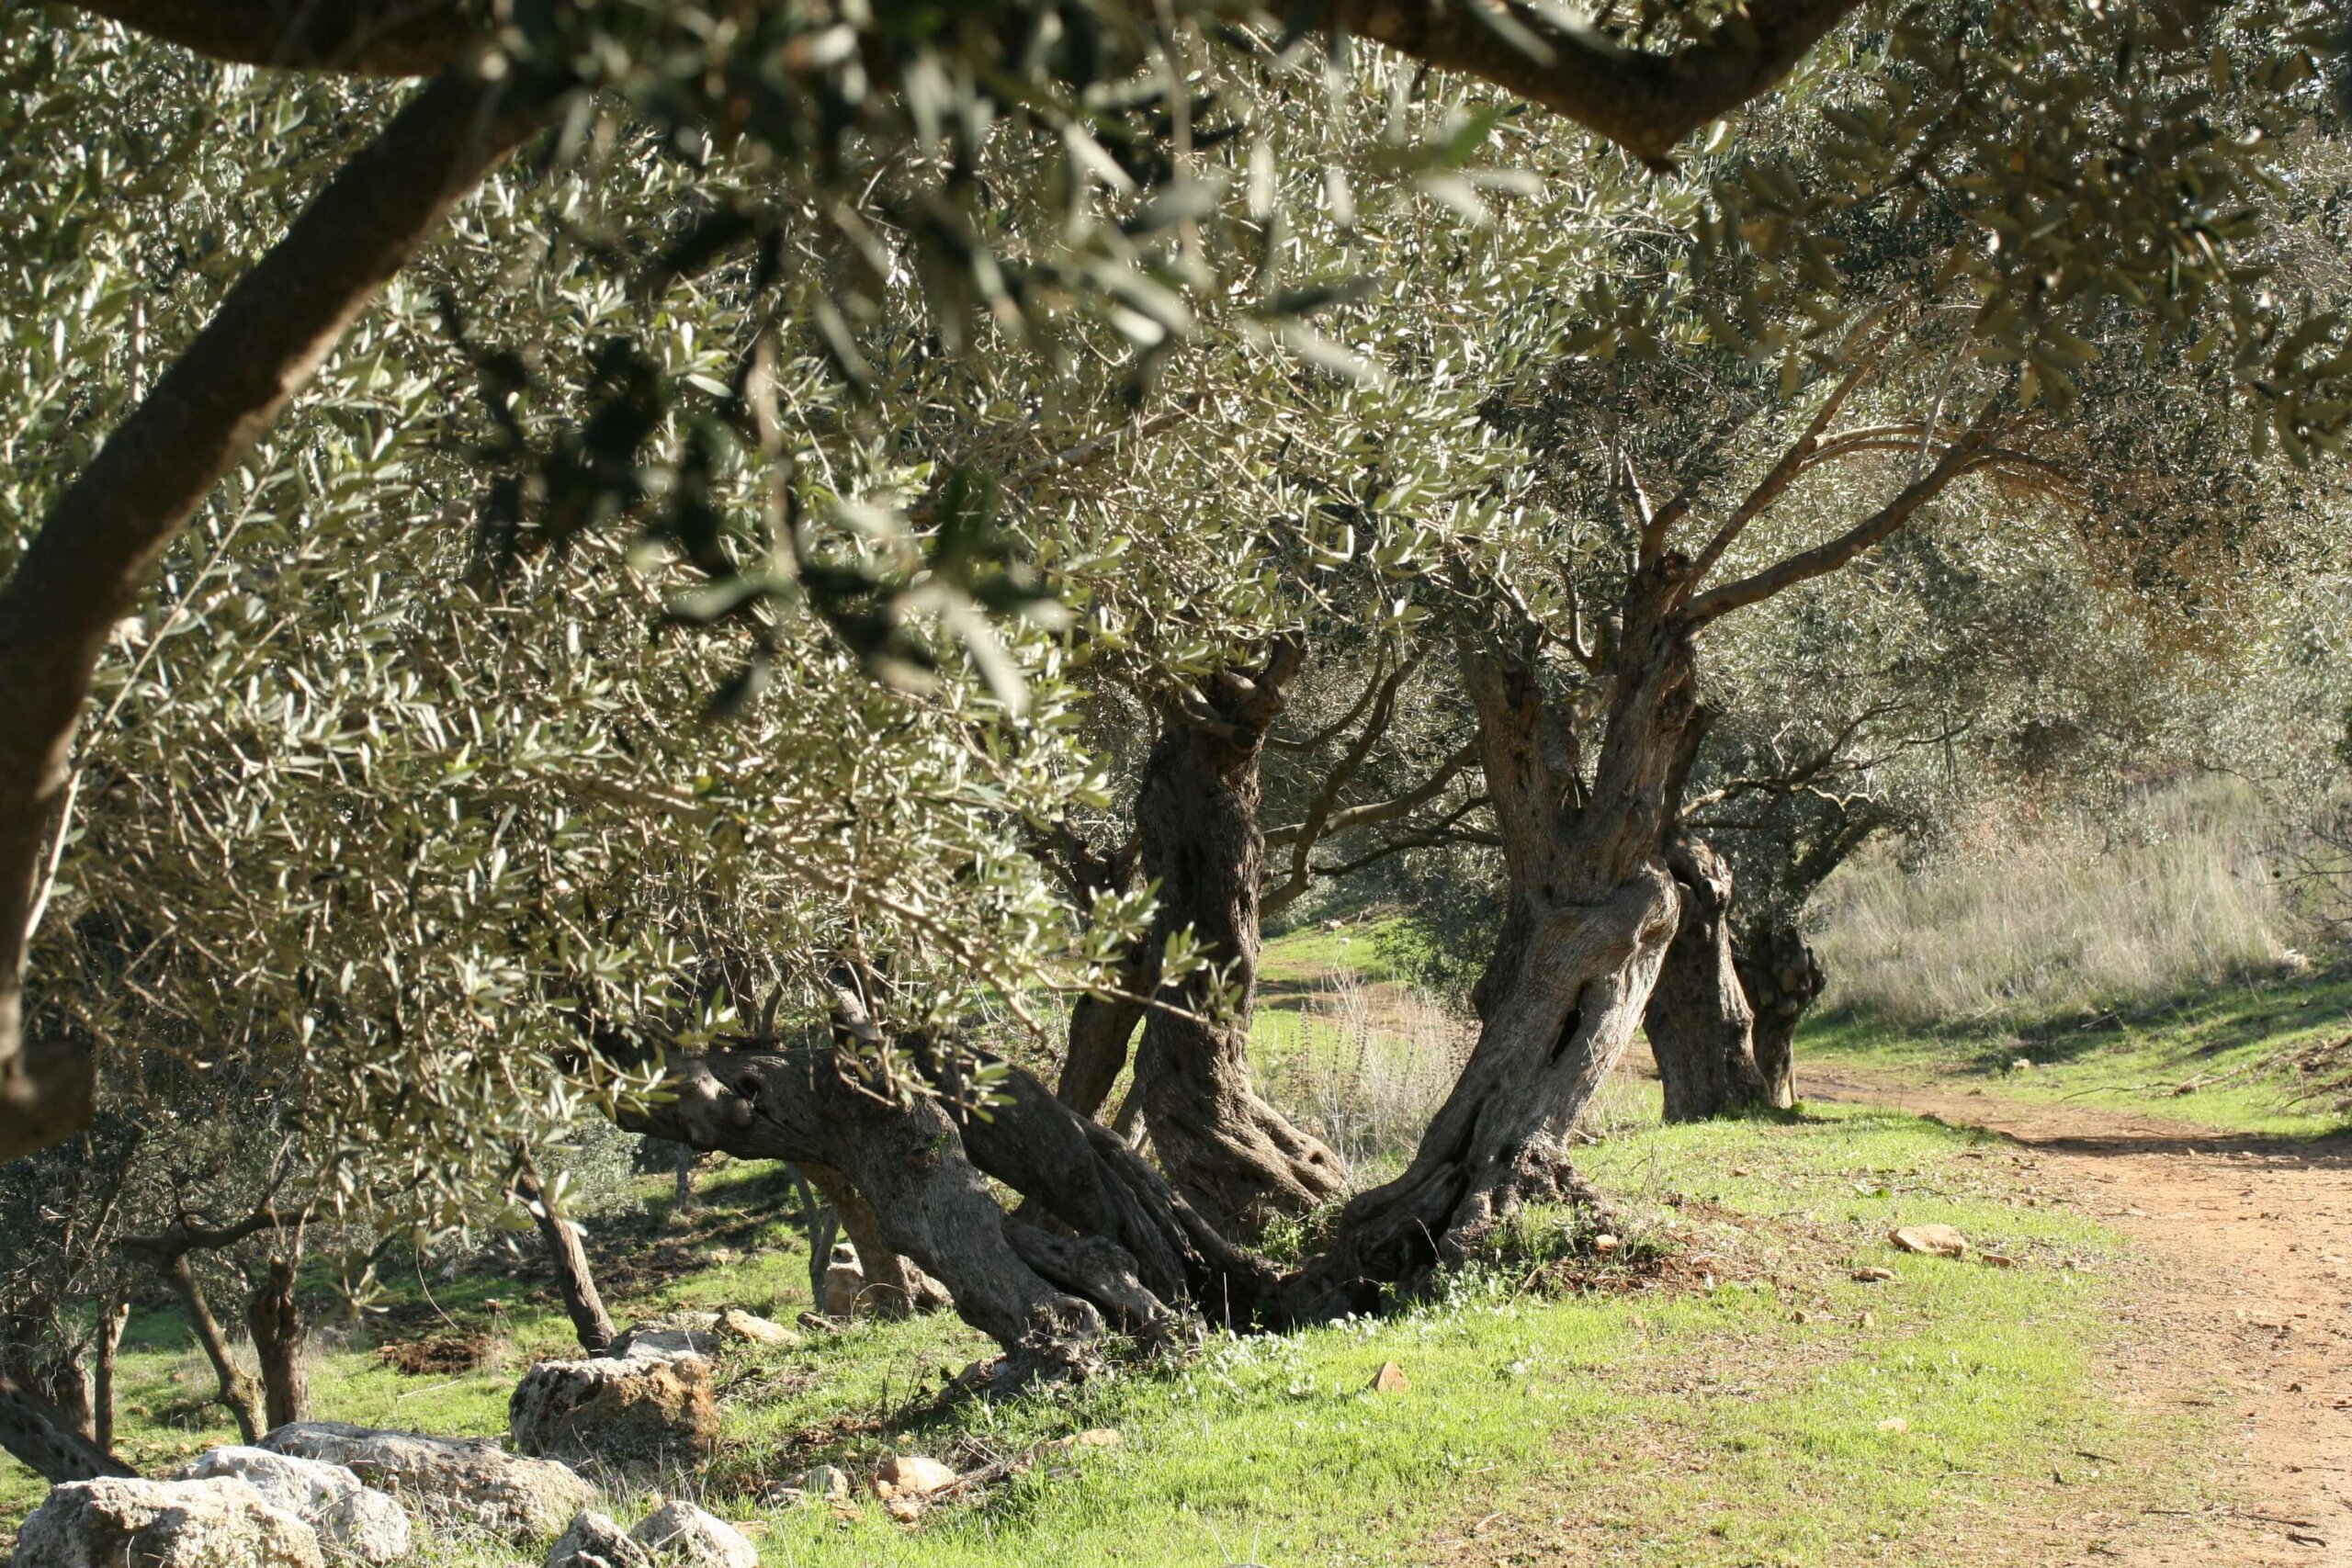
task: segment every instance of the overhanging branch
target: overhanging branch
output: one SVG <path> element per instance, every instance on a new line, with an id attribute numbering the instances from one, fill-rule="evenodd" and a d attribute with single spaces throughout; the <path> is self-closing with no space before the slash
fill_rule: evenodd
<path id="1" fill-rule="evenodd" d="M 249 451 L 368 303 L 435 231 L 445 212 L 530 132 L 537 118 L 518 108 L 500 84 L 459 69 L 428 85 L 334 177 L 266 256 L 232 288 L 210 321 L 51 509 L 0 595 L 0 1161 L 57 1142 L 88 1122 L 96 1071 L 86 1054 L 24 1043 L 21 1013 L 29 910 L 44 844 L 67 776 L 72 741 L 99 656 L 115 623 L 134 606 L 156 560 L 221 477 Z"/>

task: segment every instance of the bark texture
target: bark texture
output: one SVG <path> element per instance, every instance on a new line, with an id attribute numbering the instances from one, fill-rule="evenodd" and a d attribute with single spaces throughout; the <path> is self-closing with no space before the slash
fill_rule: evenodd
<path id="1" fill-rule="evenodd" d="M 803 1162 L 798 1168 L 824 1199 L 855 1251 L 865 1280 L 859 1304 L 862 1311 L 885 1318 L 898 1318 L 951 1304 L 946 1290 L 891 1247 L 876 1212 L 843 1172 L 824 1165 Z M 816 1297 L 821 1305 L 823 1296 L 821 1269 L 818 1270 Z"/>
<path id="2" fill-rule="evenodd" d="M 1354 1198 L 1341 1213 L 1331 1249 L 1286 1288 L 1285 1314 L 1308 1319 L 1375 1306 L 1384 1285 L 1416 1287 L 1434 1267 L 1458 1261 L 1525 1201 L 1590 1201 L 1568 1158 L 1575 1124 L 1630 1043 L 1679 923 L 1680 898 L 1662 852 L 1705 716 L 1696 698 L 1692 648 L 1679 612 L 1690 579 L 1687 561 L 1669 554 L 1649 563 L 1626 592 L 1619 637 L 1604 677 L 1572 694 L 1545 692 L 1532 632 L 1507 643 L 1482 627 L 1463 637 L 1464 685 L 1478 715 L 1480 751 L 1501 838 L 1510 897 L 1496 954 L 1476 988 L 1482 1032 L 1467 1065 L 1400 1178 Z M 1577 732 L 1594 708 L 1605 716 L 1601 746 L 1588 773 Z"/>
<path id="3" fill-rule="evenodd" d="M 1802 1019 L 1822 994 L 1826 977 L 1813 949 L 1793 923 L 1763 920 L 1746 927 L 1734 943 L 1734 958 L 1742 987 L 1755 1012 L 1754 1055 L 1772 1104 L 1785 1108 L 1794 1106 L 1793 1035 Z"/>
<path id="4" fill-rule="evenodd" d="M 671 1057 L 667 1084 L 675 1100 L 624 1113 L 624 1126 L 744 1157 L 791 1160 L 811 1174 L 820 1167 L 844 1177 L 870 1204 L 883 1249 L 910 1258 L 945 1285 L 962 1319 L 1006 1347 L 1014 1385 L 1033 1376 L 1082 1374 L 1093 1366 L 1103 1320 L 1094 1303 L 1054 1284 L 1026 1263 L 1005 1236 L 1006 1219 L 944 1111 L 926 1097 L 892 1095 L 865 1077 L 856 1060 L 826 1045 L 718 1050 Z"/>
<path id="5" fill-rule="evenodd" d="M 135 1477 L 136 1472 L 72 1428 L 71 1422 L 47 1403 L 0 1374 L 0 1447 L 45 1480 L 54 1484 L 71 1481 Z"/>
<path id="6" fill-rule="evenodd" d="M 1669 1122 L 1702 1120 L 1777 1103 L 1758 1063 L 1754 1048 L 1754 1016 L 1736 970 L 1730 919 L 1734 886 L 1729 866 L 1708 845 L 1679 835 L 1668 847 L 1667 861 L 1679 895 L 1680 917 L 1645 1014 L 1645 1026 L 1658 1068 L 1664 1092 L 1664 1116 Z"/>
<path id="7" fill-rule="evenodd" d="M 308 1334 L 296 1296 L 296 1257 L 290 1253 L 273 1256 L 247 1297 L 246 1321 L 261 1375 L 266 1431 L 310 1418 L 310 1391 L 301 1352 Z"/>
<path id="8" fill-rule="evenodd" d="M 1265 876 L 1265 853 L 1257 820 L 1263 741 L 1304 660 L 1301 646 L 1285 640 L 1254 671 L 1223 671 L 1163 710 L 1160 735 L 1147 760 L 1136 809 L 1145 874 L 1159 885 L 1160 906 L 1152 945 L 1189 927 L 1239 998 L 1230 1016 L 1211 1018 L 1215 999 L 1206 976 L 1161 987 L 1160 998 L 1183 1012 L 1153 1010 L 1145 1020 L 1136 1089 L 1152 1144 L 1176 1190 L 1222 1228 L 1252 1230 L 1277 1214 L 1302 1211 L 1340 1191 L 1345 1173 L 1337 1156 L 1256 1095 L 1247 1057 L 1260 944 L 1258 899 Z"/>

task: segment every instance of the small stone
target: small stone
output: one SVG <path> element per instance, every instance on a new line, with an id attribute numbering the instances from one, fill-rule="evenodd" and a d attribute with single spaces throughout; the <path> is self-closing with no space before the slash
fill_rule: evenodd
<path id="1" fill-rule="evenodd" d="M 682 1498 L 663 1504 L 631 1529 L 631 1539 L 647 1549 L 664 1568 L 759 1568 L 759 1552 L 736 1528 Z"/>
<path id="2" fill-rule="evenodd" d="M 1851 1277 L 1858 1282 L 1884 1282 L 1897 1280 L 1897 1275 L 1894 1269 L 1881 1266 L 1867 1266 L 1854 1270 Z"/>
<path id="3" fill-rule="evenodd" d="M 577 1514 L 545 1558 L 545 1568 L 652 1568 L 652 1559 L 644 1548 L 628 1535 L 613 1518 L 585 1507 Z"/>
<path id="4" fill-rule="evenodd" d="M 1987 1266 L 2002 1269 L 2013 1269 L 2020 1266 L 2021 1260 L 2013 1256 L 1989 1252 L 1982 1252 L 1976 1255 L 1979 1261 Z"/>
<path id="5" fill-rule="evenodd" d="M 884 1499 L 885 1511 L 893 1518 L 903 1523 L 911 1523 L 921 1518 L 925 1511 L 925 1505 L 919 1497 L 906 1495 L 892 1495 Z"/>
<path id="6" fill-rule="evenodd" d="M 1592 1248 L 1595 1253 L 1605 1255 L 1618 1250 L 1623 1245 L 1621 1239 L 1614 1235 L 1604 1233 L 1594 1237 L 1592 1243 Z"/>
<path id="7" fill-rule="evenodd" d="M 1970 1245 L 1959 1229 L 1948 1224 L 1931 1224 L 1896 1228 L 1889 1233 L 1889 1241 L 1899 1249 L 1912 1254 L 1957 1258 L 1966 1255 Z"/>
<path id="8" fill-rule="evenodd" d="M 847 1319 L 855 1316 L 867 1283 L 862 1269 L 855 1264 L 835 1262 L 829 1266 L 824 1278 L 823 1306 L 826 1314 L 838 1319 Z"/>
<path id="9" fill-rule="evenodd" d="M 1405 1372 L 1397 1363 L 1392 1360 L 1384 1363 L 1375 1374 L 1369 1386 L 1371 1392 L 1385 1394 L 1404 1393 L 1412 1386 Z"/>
<path id="10" fill-rule="evenodd" d="M 741 1309 L 731 1307 L 719 1312 L 714 1328 L 721 1338 L 734 1338 L 758 1345 L 780 1348 L 793 1348 L 802 1343 L 801 1337 L 791 1330 L 768 1319 Z"/>
<path id="11" fill-rule="evenodd" d="M 1040 1446 L 1047 1449 L 1065 1450 L 1081 1448 L 1102 1449 L 1118 1446 L 1123 1440 L 1119 1432 L 1111 1428 L 1094 1428 L 1051 1440 Z"/>
<path id="12" fill-rule="evenodd" d="M 846 1505 L 852 1500 L 854 1483 L 848 1472 L 831 1464 L 820 1464 L 802 1472 L 792 1481 L 793 1486 L 808 1497 L 833 1504 Z"/>
<path id="13" fill-rule="evenodd" d="M 884 1461 L 875 1473 L 875 1490 L 886 1499 L 895 1495 L 918 1497 L 931 1495 L 956 1483 L 957 1472 L 939 1461 L 922 1455 L 895 1455 Z"/>

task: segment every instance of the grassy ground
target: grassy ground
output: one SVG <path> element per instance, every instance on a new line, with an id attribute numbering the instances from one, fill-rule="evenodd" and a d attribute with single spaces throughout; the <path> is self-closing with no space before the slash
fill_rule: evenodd
<path id="1" fill-rule="evenodd" d="M 2143 1358 L 2123 1325 L 2143 1267 L 2114 1235 L 2062 1211 L 2028 1204 L 2007 1145 L 1902 1114 L 1833 1107 L 1792 1120 L 1660 1127 L 1655 1085 L 1623 1078 L 1608 1094 L 1585 1168 L 1620 1203 L 1626 1245 L 1610 1268 L 1560 1263 L 1555 1220 L 1531 1218 L 1490 1266 L 1458 1280 L 1450 1299 L 1400 1315 L 1276 1337 L 1209 1336 L 1090 1388 L 1003 1406 L 929 1415 L 928 1393 L 990 1347 L 951 1319 L 857 1324 L 791 1349 L 740 1354 L 722 1367 L 723 1448 L 705 1473 L 668 1481 L 749 1527 L 769 1563 L 799 1568 L 1120 1563 L 1124 1565 L 1567 1562 L 1748 1565 L 1994 1561 L 2068 1515 L 2079 1533 L 2083 1486 L 2119 1531 L 2146 1508 L 2201 1506 L 2206 1431 L 2125 1399 L 2117 1370 Z M 521 1367 L 571 1344 L 543 1282 L 487 1259 L 453 1277 L 406 1280 L 387 1315 L 320 1333 L 311 1375 L 322 1416 L 454 1434 L 497 1434 Z M 1365 1094 L 1389 1096 L 1397 1127 L 1410 1124 L 1431 1013 L 1381 975 L 1371 933 L 1312 930 L 1271 945 L 1262 1069 L 1293 1092 L 1322 1083 L 1360 1117 Z M 741 1304 L 788 1322 L 808 1305 L 806 1265 L 784 1187 L 761 1167 L 729 1165 L 705 1182 L 703 1210 L 673 1222 L 649 1179 L 642 1216 L 607 1220 L 595 1237 L 600 1272 L 623 1322 L 676 1304 Z M 2291 1029 L 2326 1029 L 2352 1005 L 2352 981 L 2303 993 L 2248 992 L 2026 1049 L 2049 1066 L 1989 1081 L 2004 1093 L 2132 1092 L 2131 1084 L 2231 1068 Z M 1053 1450 L 983 1495 L 905 1527 L 865 1499 L 848 1511 L 770 1505 L 761 1485 L 824 1461 L 862 1472 L 891 1450 L 926 1451 L 967 1468 L 1100 1427 L 1120 1434 L 1115 1446 Z M 138 1317 L 122 1363 L 124 1452 L 150 1472 L 234 1435 L 205 1394 L 210 1376 L 168 1313 Z M 1813 1032 L 1814 1056 L 1919 1070 L 1975 1070 L 2016 1042 L 1880 1030 L 1844 1018 Z M 457 1375 L 406 1377 L 382 1363 L 374 1345 L 458 1332 L 489 1337 L 492 1358 Z M 1951 1222 L 2018 1268 L 1898 1256 L 1883 1238 L 1895 1224 Z M 2182 1114 L 2266 1116 L 2252 1080 L 2192 1095 Z M 40 1495 L 29 1474 L 0 1459 L 0 1533 Z M 503 1548 L 441 1542 L 433 1561 L 474 1565 L 535 1561 Z M 1393 1359 L 1411 1383 L 1403 1393 L 1370 1393 L 1374 1371 Z M 1393 1161 L 1395 1131 L 1357 1123 L 1375 1156 Z M 639 1494 L 615 1501 L 624 1517 L 650 1505 Z"/>
<path id="2" fill-rule="evenodd" d="M 1901 1025 L 1856 1009 L 1810 1021 L 1798 1041 L 1799 1061 L 1897 1072 L 1909 1078 L 1960 1078 L 1994 1095 L 2041 1100 L 2062 1100 L 2229 1131 L 2284 1136 L 2312 1136 L 2343 1129 L 2346 1117 L 2339 1093 L 2318 1089 L 2297 1074 L 2291 1059 L 2305 1048 L 2352 1034 L 2352 975 L 2276 974 L 2244 977 L 2200 993 L 2034 1024 Z"/>
<path id="3" fill-rule="evenodd" d="M 2001 1149 L 1958 1131 L 1897 1115 L 1838 1111 L 1796 1122 L 1627 1130 L 1589 1153 L 1592 1174 L 1625 1201 L 1631 1253 L 1662 1252 L 1664 1266 L 1579 1276 L 1584 1293 L 1555 1298 L 1533 1278 L 1547 1251 L 1540 1220 L 1515 1258 L 1460 1282 L 1453 1300 L 1404 1316 L 1271 1337 L 1213 1337 L 1189 1351 L 1071 1395 L 926 1418 L 915 1396 L 986 1348 L 951 1320 L 869 1325 L 727 1365 L 724 1450 L 706 1475 L 682 1481 L 725 1514 L 754 1525 L 767 1562 L 783 1564 L 1347 1564 L 1479 1557 L 1491 1540 L 1544 1533 L 1597 1560 L 1668 1564 L 1905 1561 L 1965 1529 L 1989 1497 L 2033 1500 L 2085 1450 L 2122 1461 L 2105 1481 L 2117 1499 L 2195 1496 L 2191 1442 L 2129 1413 L 2102 1384 L 2132 1265 L 2109 1235 L 2064 1214 L 2013 1203 Z M 561 1321 L 488 1271 L 432 1285 L 453 1325 L 503 1339 L 498 1360 L 453 1378 L 394 1374 L 358 1340 L 319 1353 L 312 1370 L 322 1415 L 454 1433 L 496 1433 L 518 1367 L 564 1345 Z M 907 1446 L 970 1464 L 1083 1428 L 1117 1429 L 1118 1446 L 1062 1455 L 911 1529 L 865 1503 L 850 1515 L 760 1505 L 758 1483 L 825 1459 L 857 1467 Z M 775 1193 L 741 1167 L 737 1183 L 716 1185 L 686 1267 L 657 1288 L 650 1267 L 623 1293 L 628 1316 L 670 1303 L 741 1302 L 788 1319 L 806 1299 L 803 1259 L 760 1214 L 731 1212 L 732 1200 L 771 1208 Z M 198 1405 L 205 1375 L 163 1314 L 146 1314 L 125 1360 L 127 1452 L 150 1470 L 231 1433 Z M 1958 1223 L 1983 1246 L 2023 1258 L 2017 1269 L 1896 1257 L 1882 1238 L 1894 1223 Z M 12 1517 L 35 1499 L 28 1476 L 9 1471 L 0 1506 Z M 1411 1380 L 1401 1394 L 1365 1391 L 1388 1359 Z M 498 1550 L 450 1548 L 446 1562 L 521 1562 Z M 1862 1265 L 1892 1268 L 1893 1281 L 1856 1282 Z"/>

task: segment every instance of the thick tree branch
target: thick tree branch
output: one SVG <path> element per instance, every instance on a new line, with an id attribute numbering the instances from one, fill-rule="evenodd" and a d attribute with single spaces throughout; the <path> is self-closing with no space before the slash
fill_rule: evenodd
<path id="1" fill-rule="evenodd" d="M 0 595 L 0 1160 L 55 1143 L 87 1123 L 96 1066 L 86 1058 L 23 1044 L 20 1010 L 30 907 L 44 842 L 56 818 L 75 729 L 96 662 L 115 623 L 133 607 L 155 561 L 222 475 L 249 450 L 364 307 L 434 231 L 447 210 L 531 130 L 537 117 L 518 111 L 500 86 L 463 69 L 427 86 L 313 199 L 278 243 L 232 290 L 213 318 L 53 507 Z"/>
<path id="2" fill-rule="evenodd" d="M 1477 76 L 1564 114 L 1654 165 L 1665 164 L 1673 147 L 1688 133 L 1774 87 L 1806 53 L 1859 4 L 1859 0 L 1754 0 L 1740 28 L 1722 27 L 1670 53 L 1648 53 L 1621 46 L 1594 28 L 1566 27 L 1522 6 L 1490 4 L 1490 0 L 1332 0 L 1323 14 L 1326 24 L 1374 40 L 1439 69 Z M 1521 39 L 1508 38 L 1493 14 L 1505 9 Z"/>
<path id="3" fill-rule="evenodd" d="M 1825 433 L 1849 399 L 1875 367 L 1892 339 L 1891 335 L 1866 348 L 1828 394 L 1798 440 L 1791 445 L 1708 541 L 1694 560 L 1690 581 L 1693 585 L 1702 581 L 1753 520 L 1772 505 L 1819 457 Z"/>
<path id="4" fill-rule="evenodd" d="M 1921 506 L 1978 463 L 1993 436 L 1998 411 L 2007 391 L 1990 399 L 1977 419 L 1962 435 L 1949 445 L 1934 468 L 1909 485 L 1873 515 L 1847 533 L 1746 578 L 1703 594 L 1690 603 L 1685 616 L 1690 626 L 1701 626 L 1729 612 L 1759 602 L 1798 583 L 1835 571 L 1899 530 Z"/>
<path id="5" fill-rule="evenodd" d="M 1369 39 L 1441 70 L 1479 77 L 1569 117 L 1658 167 L 1685 135 L 1772 88 L 1860 0 L 1753 0 L 1739 27 L 1723 26 L 1669 52 L 1649 52 L 1620 44 L 1595 28 L 1561 24 L 1556 16 L 1492 0 L 1330 0 L 1320 17 L 1324 28 Z M 78 0 L 79 8 L 220 60 L 259 65 L 379 75 L 428 75 L 454 66 L 488 36 L 484 6 L 472 0 Z"/>
<path id="6" fill-rule="evenodd" d="M 385 76 L 415 76 L 437 73 L 459 62 L 488 33 L 478 6 L 460 0 L 74 0 L 78 8 L 217 60 L 252 65 Z"/>

